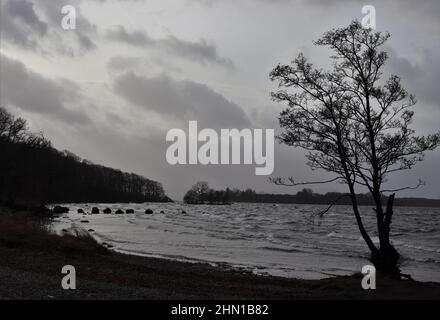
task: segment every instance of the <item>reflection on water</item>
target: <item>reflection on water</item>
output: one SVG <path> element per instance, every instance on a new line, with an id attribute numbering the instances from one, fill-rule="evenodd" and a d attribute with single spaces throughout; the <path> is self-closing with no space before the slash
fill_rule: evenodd
<path id="1" fill-rule="evenodd" d="M 357 229 L 356 223 L 349 206 L 335 206 L 321 218 L 313 214 L 324 206 L 312 205 L 238 203 L 229 206 L 187 205 L 180 203 L 149 203 L 145 204 L 95 204 L 67 205 L 70 209 L 70 213 L 58 218 L 54 225 L 58 230 L 69 227 L 73 224 L 94 230 L 93 235 L 100 241 L 112 245 L 115 250 L 135 254 L 193 261 L 207 261 L 214 264 L 225 263 L 234 267 L 250 269 L 257 273 L 315 279 L 331 275 L 350 274 L 360 271 L 362 266 L 368 263 L 368 250 Z M 402 270 L 419 280 L 440 282 L 440 208 L 396 208 L 392 228 L 392 239 L 402 256 Z M 135 214 L 109 214 L 87 215 L 93 206 L 113 209 L 134 209 Z M 369 207 L 363 207 L 361 211 L 368 229 L 375 230 L 375 218 L 373 210 Z M 143 214 L 148 207 L 156 213 L 150 215 Z M 75 213 L 79 207 L 85 210 L 85 215 Z M 378 242 L 377 234 L 372 232 L 373 241 Z M 90 223 L 79 222 L 85 219 Z"/>

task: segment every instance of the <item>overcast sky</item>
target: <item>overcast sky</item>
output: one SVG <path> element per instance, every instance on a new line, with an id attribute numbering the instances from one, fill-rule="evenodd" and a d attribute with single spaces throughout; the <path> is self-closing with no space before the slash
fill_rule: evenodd
<path id="1" fill-rule="evenodd" d="M 438 131 L 440 116 L 440 1 L 387 0 L 383 1 L 293 0 L 0 0 L 1 53 L 0 78 L 0 103 L 14 113 L 27 119 L 32 131 L 43 131 L 58 149 L 67 149 L 91 161 L 143 175 L 161 182 L 168 194 L 178 200 L 195 181 L 207 181 L 215 188 L 233 187 L 244 188 L 251 187 L 258 191 L 295 193 L 300 189 L 274 186 L 268 183 L 266 176 L 255 176 L 254 166 L 171 166 L 165 160 L 166 132 L 174 127 L 187 130 L 188 120 L 198 120 L 200 128 L 272 128 L 278 131 L 277 115 L 284 107 L 271 101 L 269 93 L 276 88 L 267 75 L 278 62 L 287 63 L 301 51 L 319 66 L 327 66 L 330 52 L 315 48 L 312 42 L 328 29 L 347 25 L 354 18 L 362 19 L 361 9 L 364 4 L 375 5 L 378 30 L 388 31 L 393 35 L 386 46 L 390 57 L 386 71 L 400 75 L 407 89 L 418 97 L 414 127 L 420 134 Z M 390 179 L 389 188 L 416 183 L 419 176 L 428 183 L 423 189 L 402 194 L 440 198 L 439 151 L 427 154 L 426 160 L 413 170 Z M 275 176 L 293 176 L 301 180 L 316 180 L 330 176 L 307 168 L 303 151 L 275 144 Z M 63 30 L 61 8 L 68 3 L 77 9 L 77 30 Z M 343 186 L 336 184 L 313 188 L 320 192 L 344 190 Z"/>

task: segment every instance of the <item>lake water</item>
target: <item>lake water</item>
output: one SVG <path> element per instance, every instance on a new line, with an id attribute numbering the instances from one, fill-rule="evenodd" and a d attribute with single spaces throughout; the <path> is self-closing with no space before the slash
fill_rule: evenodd
<path id="1" fill-rule="evenodd" d="M 250 270 L 256 273 L 308 279 L 316 279 L 338 275 L 347 275 L 360 271 L 363 265 L 369 264 L 368 260 L 369 252 L 358 231 L 352 211 L 349 206 L 335 206 L 321 218 L 316 213 L 326 207 L 315 205 L 235 203 L 229 206 L 199 205 L 188 205 L 181 203 L 147 203 L 139 204 L 67 204 L 71 213 L 60 216 L 54 223 L 56 229 L 82 226 L 86 229 L 94 229 L 91 233 L 97 240 L 111 245 L 114 250 L 125 253 L 196 262 L 200 261 Z M 402 271 L 421 281 L 433 281 L 440 282 L 440 208 L 423 208 L 395 207 L 391 238 L 402 256 Z M 115 210 L 120 208 L 124 210 L 130 208 L 135 210 L 135 214 L 110 214 L 84 215 L 75 213 L 79 207 L 90 213 L 93 206 Z M 371 207 L 360 207 L 368 230 L 375 230 L 375 216 Z M 148 207 L 154 211 L 153 216 L 144 213 Z M 377 243 L 377 234 L 372 231 L 373 240 Z M 79 222 L 85 219 L 90 223 Z"/>

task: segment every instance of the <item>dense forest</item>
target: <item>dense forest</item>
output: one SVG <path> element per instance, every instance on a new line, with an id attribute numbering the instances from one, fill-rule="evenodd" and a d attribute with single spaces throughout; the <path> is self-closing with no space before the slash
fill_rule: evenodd
<path id="1" fill-rule="evenodd" d="M 0 201 L 12 203 L 17 202 L 31 202 L 41 204 L 51 203 L 82 202 L 129 202 L 170 201 L 161 184 L 136 174 L 129 173 L 95 164 L 83 159 L 68 151 L 59 151 L 51 146 L 51 142 L 41 134 L 35 134 L 30 132 L 24 119 L 15 117 L 5 109 L 0 107 Z"/>
<path id="2" fill-rule="evenodd" d="M 295 194 L 274 194 L 258 193 L 251 189 L 243 190 L 226 188 L 225 190 L 212 190 L 206 182 L 198 182 L 189 190 L 185 196 L 184 201 L 191 204 L 222 204 L 234 202 L 267 203 L 280 203 L 303 204 L 324 204 L 326 205 L 334 203 L 342 205 L 351 205 L 350 197 L 344 197 L 344 193 L 330 192 L 323 194 L 318 194 L 313 192 L 313 190 L 305 188 Z M 395 198 L 395 206 L 405 206 L 440 207 L 440 200 L 436 199 L 414 198 Z M 359 205 L 373 205 L 374 203 L 371 194 L 366 193 L 357 195 Z M 384 201 L 387 199 L 384 196 Z"/>

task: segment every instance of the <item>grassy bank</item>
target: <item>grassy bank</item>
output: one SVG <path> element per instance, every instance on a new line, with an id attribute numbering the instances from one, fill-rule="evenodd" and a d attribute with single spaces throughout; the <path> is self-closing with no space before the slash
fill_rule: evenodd
<path id="1" fill-rule="evenodd" d="M 432 283 L 423 283 L 382 279 L 377 279 L 377 290 L 365 291 L 361 289 L 359 276 L 341 277 L 319 280 L 299 280 L 255 275 L 229 270 L 225 267 L 214 267 L 204 264 L 195 264 L 171 261 L 161 259 L 130 256 L 112 252 L 105 249 L 89 236 L 55 235 L 48 232 L 43 224 L 31 220 L 22 212 L 13 212 L 0 207 L 0 299 L 7 299 L 440 299 L 440 284 Z M 77 276 L 77 290 L 61 290 L 61 268 L 65 265 L 75 265 Z"/>

